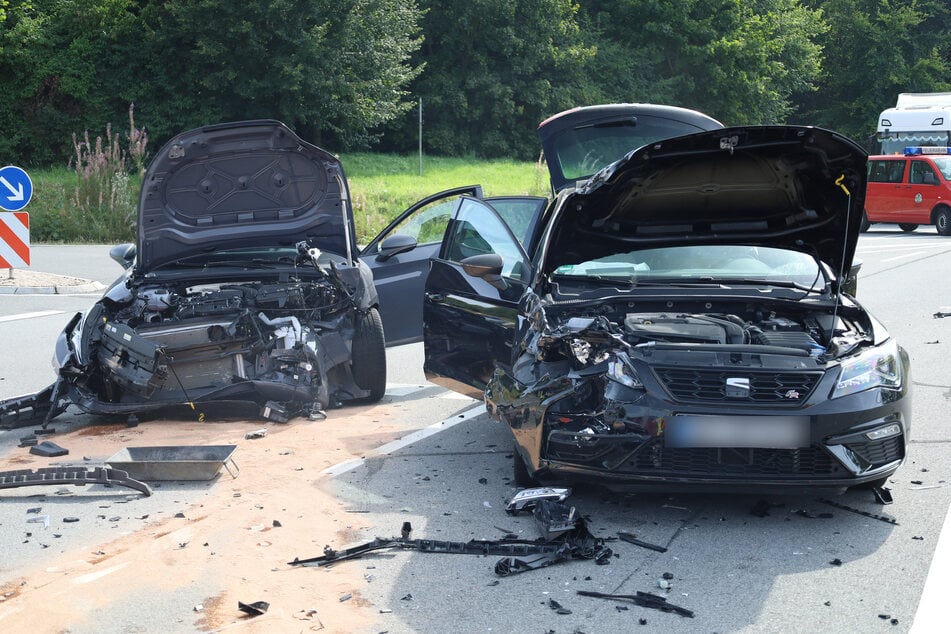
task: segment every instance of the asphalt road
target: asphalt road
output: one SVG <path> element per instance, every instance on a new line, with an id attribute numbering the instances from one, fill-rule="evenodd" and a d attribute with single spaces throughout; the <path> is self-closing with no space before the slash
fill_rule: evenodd
<path id="1" fill-rule="evenodd" d="M 890 483 L 894 504 L 880 506 L 866 490 L 835 497 L 615 495 L 599 489 L 576 489 L 571 500 L 597 536 L 613 536 L 621 529 L 668 550 L 662 553 L 616 541 L 609 566 L 581 560 L 502 579 L 493 574 L 494 557 L 397 552 L 337 564 L 361 567 L 367 583 L 360 593 L 382 609 L 377 630 L 393 632 L 497 631 L 574 632 L 740 632 L 947 631 L 942 609 L 951 570 L 951 527 L 941 536 L 951 500 L 951 318 L 933 319 L 934 312 L 951 305 L 951 240 L 926 227 L 908 235 L 891 226 L 877 226 L 860 238 L 858 255 L 865 261 L 859 280 L 859 298 L 910 352 L 915 396 L 914 419 L 908 459 Z M 507 429 L 483 415 L 474 401 L 458 400 L 447 410 L 431 411 L 409 399 L 400 402 L 406 414 L 433 426 L 430 430 L 387 447 L 359 462 L 339 466 L 328 474 L 340 501 L 372 526 L 366 537 L 398 535 L 403 522 L 411 522 L 414 537 L 450 541 L 501 537 L 507 532 L 534 539 L 536 530 L 531 518 L 506 516 L 503 503 L 511 496 L 511 443 Z M 53 380 L 49 363 L 56 335 L 73 312 L 89 306 L 95 296 L 0 296 L 0 398 L 35 390 Z M 34 268 L 110 282 L 120 269 L 107 258 L 107 247 L 34 247 Z M 390 394 L 423 381 L 421 345 L 389 349 Z M 695 613 L 693 619 L 616 601 L 578 596 L 577 590 L 634 595 L 637 591 L 654 593 Z M 665 574 L 670 572 L 669 590 L 658 587 Z"/>

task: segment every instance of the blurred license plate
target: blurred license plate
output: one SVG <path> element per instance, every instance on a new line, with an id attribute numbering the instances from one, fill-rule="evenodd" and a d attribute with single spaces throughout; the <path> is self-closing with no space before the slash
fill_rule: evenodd
<path id="1" fill-rule="evenodd" d="M 810 446 L 809 417 L 803 416 L 735 416 L 675 415 L 667 420 L 664 433 L 665 446 L 675 448 L 702 448 L 719 447 L 742 448 L 768 448 L 783 449 L 804 448 Z"/>

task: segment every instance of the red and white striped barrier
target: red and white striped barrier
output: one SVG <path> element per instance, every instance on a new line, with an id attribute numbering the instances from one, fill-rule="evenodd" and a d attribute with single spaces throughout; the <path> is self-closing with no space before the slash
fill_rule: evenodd
<path id="1" fill-rule="evenodd" d="M 28 267 L 30 263 L 29 212 L 0 212 L 0 268 L 19 268 Z"/>

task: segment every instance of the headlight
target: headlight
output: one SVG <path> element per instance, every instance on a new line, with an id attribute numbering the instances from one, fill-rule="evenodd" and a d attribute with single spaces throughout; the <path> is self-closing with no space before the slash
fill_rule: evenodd
<path id="1" fill-rule="evenodd" d="M 836 398 L 879 387 L 894 389 L 900 389 L 902 381 L 902 371 L 897 344 L 893 339 L 884 344 L 873 348 L 842 362 L 839 377 L 832 398 Z"/>
<path id="2" fill-rule="evenodd" d="M 608 366 L 607 377 L 611 380 L 631 388 L 643 388 L 643 384 L 640 380 L 635 370 L 631 365 L 627 358 L 619 355 L 610 360 Z"/>

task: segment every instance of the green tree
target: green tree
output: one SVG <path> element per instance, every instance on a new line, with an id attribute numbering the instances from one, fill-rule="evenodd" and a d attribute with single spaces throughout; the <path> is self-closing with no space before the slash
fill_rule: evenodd
<path id="1" fill-rule="evenodd" d="M 884 108 L 893 106 L 900 92 L 938 92 L 951 90 L 951 9 L 945 0 L 826 0 L 812 3 L 822 10 L 830 29 L 819 41 L 824 47 L 825 58 L 819 91 L 801 96 L 803 107 L 802 121 L 834 129 L 861 141 L 868 140 L 875 132 L 878 115 Z"/>
<path id="2" fill-rule="evenodd" d="M 320 143 L 328 132 L 346 149 L 367 144 L 373 129 L 409 107 L 404 86 L 420 72 L 408 59 L 420 44 L 417 22 L 419 13 L 414 0 L 276 0 L 236 3 L 219 0 L 168 0 L 164 2 L 142 2 L 141 19 L 145 56 L 143 81 L 137 83 L 138 100 L 152 130 L 161 138 L 185 128 L 216 121 L 255 118 L 279 118 Z"/>
<path id="3" fill-rule="evenodd" d="M 534 129 L 542 119 L 581 102 L 587 81 L 584 75 L 584 63 L 594 52 L 587 46 L 576 18 L 578 7 L 570 0 L 472 0 L 462 3 L 451 0 L 426 0 L 420 3 L 426 12 L 422 23 L 426 38 L 416 60 L 427 65 L 425 71 L 413 84 L 412 94 L 423 99 L 424 128 L 423 139 L 427 151 L 445 155 L 514 156 L 527 159 L 538 155 L 538 144 Z M 391 131 L 387 138 L 389 146 L 415 147 L 416 117 L 404 117 L 404 129 Z"/>
<path id="4" fill-rule="evenodd" d="M 732 125 L 783 122 L 795 108 L 790 96 L 812 89 L 820 73 L 821 51 L 815 40 L 826 28 L 818 11 L 803 7 L 795 0 L 597 0 L 584 4 L 599 43 L 592 73 L 603 78 L 600 87 L 606 100 L 656 102 L 695 108 Z"/>

